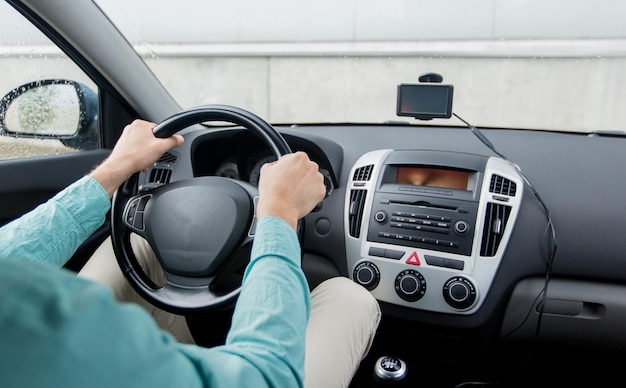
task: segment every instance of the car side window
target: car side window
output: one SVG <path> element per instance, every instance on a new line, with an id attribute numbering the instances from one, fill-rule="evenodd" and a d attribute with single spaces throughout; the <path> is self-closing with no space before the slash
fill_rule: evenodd
<path id="1" fill-rule="evenodd" d="M 0 2 L 0 68 L 2 72 L 0 78 L 0 160 L 68 153 L 100 148 L 99 135 L 97 86 L 79 67 L 48 38 L 6 2 Z"/>

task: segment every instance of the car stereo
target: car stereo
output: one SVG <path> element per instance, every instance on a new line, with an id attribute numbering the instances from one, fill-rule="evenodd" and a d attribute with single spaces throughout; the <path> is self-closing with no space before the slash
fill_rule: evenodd
<path id="1" fill-rule="evenodd" d="M 368 289 L 379 300 L 405 306 L 432 311 L 469 314 L 479 307 L 490 286 L 504 252 L 521 201 L 523 182 L 513 167 L 500 158 L 464 153 L 422 150 L 377 150 L 364 155 L 353 166 L 346 196 L 346 242 L 348 269 L 353 280 Z"/>

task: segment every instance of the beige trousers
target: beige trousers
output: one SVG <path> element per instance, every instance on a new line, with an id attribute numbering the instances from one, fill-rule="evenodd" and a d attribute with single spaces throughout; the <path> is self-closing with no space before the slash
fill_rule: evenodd
<path id="1" fill-rule="evenodd" d="M 379 324 L 381 313 L 377 301 L 367 290 L 348 279 L 343 277 L 335 277 L 320 283 L 311 293 L 311 311 L 306 333 L 305 372 L 305 388 L 344 388 L 348 386 L 360 363 L 369 350 Z M 90 279 L 110 287 L 118 301 L 137 303 L 142 306 L 151 314 L 162 329 L 168 331 L 182 343 L 195 343 L 184 317 L 164 311 L 152 305 L 137 294 L 124 277 L 115 259 L 110 239 L 107 239 L 97 250 L 78 275 Z M 136 256 L 149 277 L 157 283 L 164 283 L 164 276 L 149 245 L 142 239 L 133 235 L 132 243 Z"/>

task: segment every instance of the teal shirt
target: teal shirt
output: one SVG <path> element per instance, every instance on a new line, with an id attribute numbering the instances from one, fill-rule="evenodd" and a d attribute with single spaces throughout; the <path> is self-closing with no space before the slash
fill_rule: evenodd
<path id="1" fill-rule="evenodd" d="M 258 222 L 250 263 L 245 272 L 242 288 L 225 345 L 209 348 L 177 343 L 169 333 L 160 330 L 150 315 L 138 306 L 115 301 L 110 290 L 104 286 L 78 277 L 72 272 L 60 268 L 71 256 L 81 242 L 101 225 L 110 206 L 108 195 L 94 179 L 86 176 L 31 212 L 0 229 L 0 386 L 15 387 L 229 387 L 302 387 L 304 376 L 305 333 L 310 305 L 308 285 L 300 267 L 300 251 L 297 237 L 289 225 L 279 218 L 265 217 Z"/>

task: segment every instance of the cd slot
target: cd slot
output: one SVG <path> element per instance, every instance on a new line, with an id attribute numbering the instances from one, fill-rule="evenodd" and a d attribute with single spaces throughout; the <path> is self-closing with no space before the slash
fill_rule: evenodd
<path id="1" fill-rule="evenodd" d="M 459 211 L 459 208 L 455 206 L 451 206 L 438 204 L 434 204 L 427 201 L 419 200 L 421 201 L 407 201 L 389 200 L 388 204 L 398 204 L 418 207 L 423 208 L 437 209 L 453 211 Z"/>

